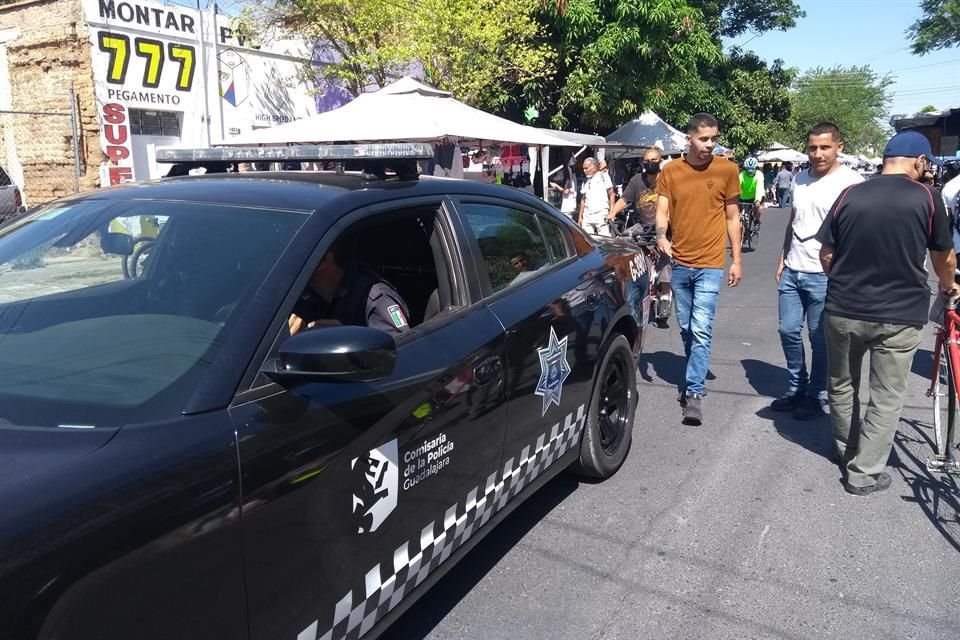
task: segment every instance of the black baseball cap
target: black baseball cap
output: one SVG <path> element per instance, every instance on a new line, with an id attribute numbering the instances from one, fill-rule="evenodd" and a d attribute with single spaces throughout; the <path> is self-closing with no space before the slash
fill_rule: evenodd
<path id="1" fill-rule="evenodd" d="M 924 135 L 917 131 L 908 130 L 899 132 L 892 137 L 887 144 L 883 153 L 883 157 L 915 157 L 923 156 L 932 163 L 939 166 L 943 163 L 933 156 L 932 149 L 929 141 Z"/>

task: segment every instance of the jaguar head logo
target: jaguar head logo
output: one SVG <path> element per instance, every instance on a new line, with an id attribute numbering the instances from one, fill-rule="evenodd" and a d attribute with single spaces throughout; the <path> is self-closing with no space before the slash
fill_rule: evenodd
<path id="1" fill-rule="evenodd" d="M 351 461 L 354 490 L 352 498 L 353 506 L 353 514 L 359 533 L 370 533 L 375 532 L 397 506 L 399 469 L 397 440 L 394 439 Z"/>

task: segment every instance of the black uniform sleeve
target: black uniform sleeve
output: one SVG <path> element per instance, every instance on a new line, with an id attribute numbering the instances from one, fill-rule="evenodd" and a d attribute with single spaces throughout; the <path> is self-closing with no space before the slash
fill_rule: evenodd
<path id="1" fill-rule="evenodd" d="M 946 251 L 954 247 L 952 237 L 950 217 L 945 208 L 943 198 L 939 191 L 931 188 L 933 209 L 930 227 L 930 233 L 928 245 L 928 249 L 935 251 Z"/>
<path id="2" fill-rule="evenodd" d="M 318 320 L 322 317 L 322 307 L 324 306 L 321 298 L 308 287 L 298 300 L 293 309 L 293 313 L 303 319 L 305 324 Z"/>
<path id="3" fill-rule="evenodd" d="M 409 330 L 409 312 L 406 304 L 397 292 L 385 282 L 378 282 L 372 286 L 367 297 L 366 310 L 366 323 L 368 327 L 381 330 L 395 336 Z"/>

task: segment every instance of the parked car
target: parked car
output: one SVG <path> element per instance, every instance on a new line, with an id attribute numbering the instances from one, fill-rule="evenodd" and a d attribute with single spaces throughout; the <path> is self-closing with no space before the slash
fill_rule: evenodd
<path id="1" fill-rule="evenodd" d="M 0 226 L 6 221 L 24 212 L 25 209 L 22 194 L 19 187 L 13 182 L 7 172 L 0 165 Z"/>
<path id="2" fill-rule="evenodd" d="M 0 230 L 0 594 L 0 627 L 4 640 L 171 640 L 309 640 L 376 637 L 525 498 L 567 467 L 601 479 L 615 474 L 628 455 L 636 405 L 636 356 L 642 334 L 624 299 L 636 251 L 624 242 L 592 240 L 555 209 L 516 189 L 461 180 L 396 178 L 376 170 L 361 175 L 298 171 L 185 176 L 72 196 L 32 212 Z M 308 293 L 334 306 L 355 295 L 368 302 L 372 289 L 350 290 L 358 280 L 341 280 L 334 293 L 320 294 L 313 277 L 342 246 L 353 247 L 345 272 L 362 269 L 389 283 L 408 311 L 389 308 L 396 332 L 323 320 L 291 336 L 291 316 Z M 349 157 L 429 156 L 429 146 L 350 147 Z M 224 159 L 245 161 L 241 154 L 270 151 L 221 149 Z M 294 160 L 309 160 L 310 148 L 296 148 Z M 183 160 L 183 150 L 158 155 Z M 331 160 L 329 148 L 313 159 Z"/>

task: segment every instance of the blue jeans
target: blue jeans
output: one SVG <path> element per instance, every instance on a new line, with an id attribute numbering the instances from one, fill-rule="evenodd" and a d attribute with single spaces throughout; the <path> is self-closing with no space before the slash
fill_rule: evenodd
<path id="1" fill-rule="evenodd" d="M 777 188 L 777 196 L 779 207 L 782 208 L 786 207 L 790 205 L 790 188 Z"/>
<path id="2" fill-rule="evenodd" d="M 788 393 L 804 394 L 814 398 L 826 398 L 827 354 L 823 320 L 828 278 L 822 273 L 797 272 L 785 267 L 778 285 L 779 333 L 789 375 Z M 812 352 L 811 364 L 808 377 L 802 331 L 805 318 Z"/>
<path id="3" fill-rule="evenodd" d="M 712 343 L 712 331 L 719 293 L 724 273 L 723 269 L 707 268 L 691 268 L 676 264 L 673 268 L 671 285 L 675 302 L 677 320 L 681 333 L 686 359 L 685 391 L 689 395 L 704 395 L 704 384 L 708 369 Z"/>

